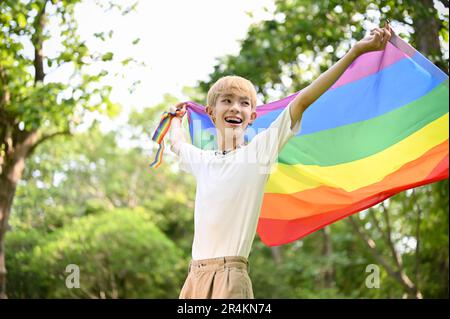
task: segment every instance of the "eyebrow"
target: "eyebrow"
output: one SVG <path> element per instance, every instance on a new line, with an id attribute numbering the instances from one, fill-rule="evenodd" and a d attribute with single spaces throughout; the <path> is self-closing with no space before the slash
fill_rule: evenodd
<path id="1" fill-rule="evenodd" d="M 221 97 L 223 98 L 228 97 L 232 97 L 236 95 L 232 94 L 226 93 L 228 94 L 222 94 Z M 242 100 L 248 100 L 248 101 L 251 99 L 245 96 L 240 96 L 242 97 L 238 97 Z"/>

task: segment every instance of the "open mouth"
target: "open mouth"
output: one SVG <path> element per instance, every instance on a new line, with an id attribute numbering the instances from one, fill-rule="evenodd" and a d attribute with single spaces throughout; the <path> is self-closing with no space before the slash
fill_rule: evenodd
<path id="1" fill-rule="evenodd" d="M 237 117 L 232 117 L 232 116 L 230 117 L 225 117 L 225 122 L 226 122 L 233 125 L 238 125 L 242 123 L 242 119 L 241 119 Z"/>

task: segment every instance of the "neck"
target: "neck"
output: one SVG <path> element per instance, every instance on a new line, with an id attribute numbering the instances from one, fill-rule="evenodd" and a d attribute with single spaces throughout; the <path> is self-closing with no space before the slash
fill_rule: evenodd
<path id="1" fill-rule="evenodd" d="M 218 146 L 218 150 L 221 151 L 228 151 L 237 149 L 237 148 L 245 143 L 244 138 L 243 134 L 242 134 L 238 136 L 226 136 L 225 138 L 219 134 L 217 138 Z"/>

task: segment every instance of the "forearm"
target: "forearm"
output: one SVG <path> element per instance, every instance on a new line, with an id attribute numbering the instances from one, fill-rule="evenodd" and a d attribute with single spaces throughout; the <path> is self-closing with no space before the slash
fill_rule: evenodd
<path id="1" fill-rule="evenodd" d="M 294 100 L 291 109 L 291 114 L 292 122 L 295 123 L 301 118 L 303 112 L 312 104 L 335 83 L 353 61 L 360 55 L 356 48 L 352 47 L 343 57 L 330 68 L 322 74 L 308 86 L 299 93 Z"/>
<path id="2" fill-rule="evenodd" d="M 182 125 L 182 119 L 175 116 L 172 120 L 170 130 L 170 142 L 171 150 L 177 154 L 178 156 L 181 144 L 186 141 L 185 131 Z"/>

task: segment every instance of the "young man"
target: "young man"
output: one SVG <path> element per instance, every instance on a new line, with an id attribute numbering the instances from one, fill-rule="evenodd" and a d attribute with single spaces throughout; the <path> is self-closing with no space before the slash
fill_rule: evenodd
<path id="1" fill-rule="evenodd" d="M 248 258 L 255 233 L 261 207 L 265 184 L 279 152 L 290 138 L 300 132 L 300 121 L 304 111 L 337 81 L 350 64 L 361 54 L 371 51 L 384 50 L 392 31 L 387 23 L 384 29 L 375 28 L 369 36 L 356 43 L 344 57 L 307 87 L 289 104 L 267 130 L 259 133 L 246 145 L 244 137 L 247 128 L 256 118 L 256 90 L 249 80 L 236 76 L 229 76 L 219 79 L 208 91 L 206 111 L 217 129 L 217 151 L 202 150 L 186 142 L 180 118 L 174 118 L 171 131 L 171 149 L 179 156 L 181 168 L 195 176 L 197 183 L 195 206 L 195 231 L 192 249 L 192 260 L 189 265 L 188 275 L 180 294 L 179 298 L 254 298 L 252 284 L 248 274 Z M 185 105 L 181 102 L 175 108 L 185 110 Z"/>

